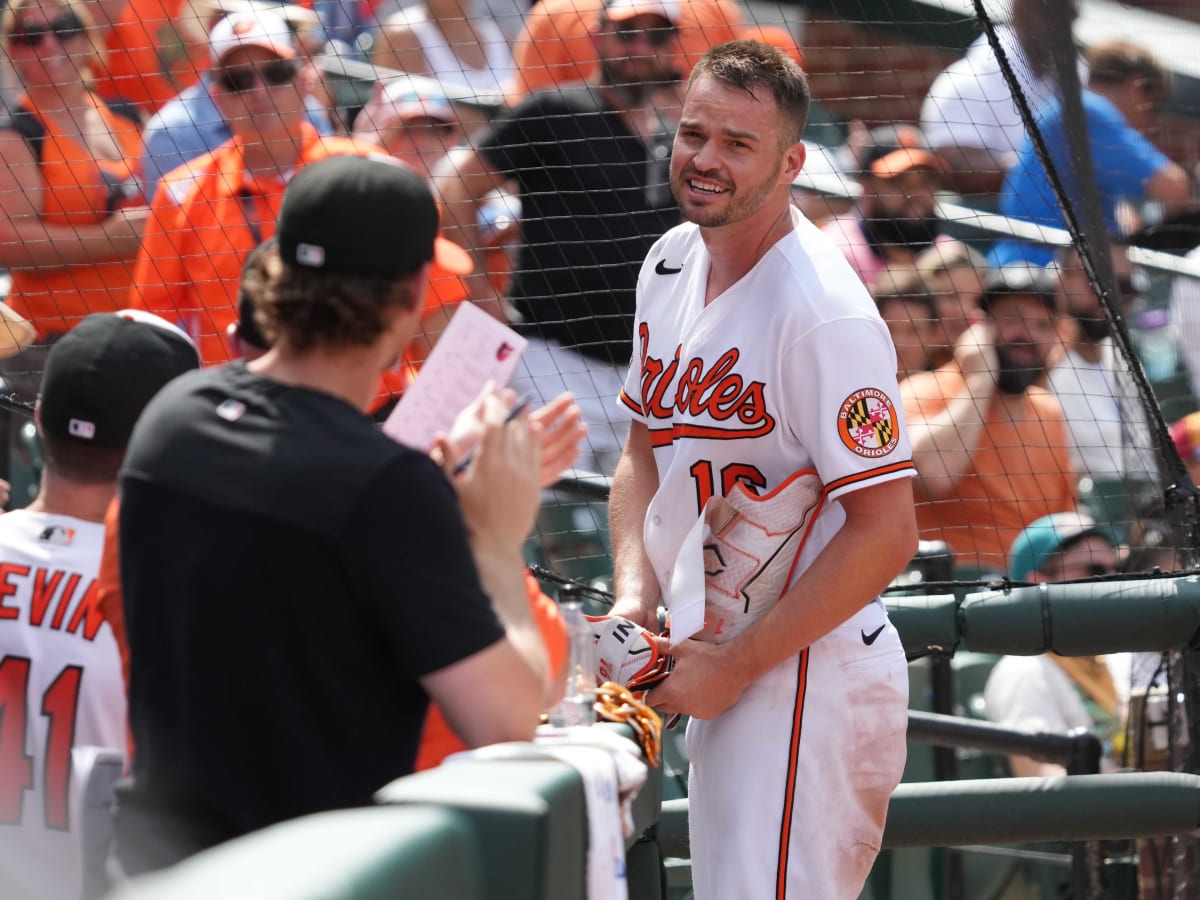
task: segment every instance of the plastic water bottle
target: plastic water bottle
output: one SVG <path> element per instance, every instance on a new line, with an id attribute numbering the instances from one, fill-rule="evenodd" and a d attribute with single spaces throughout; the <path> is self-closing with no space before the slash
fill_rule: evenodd
<path id="1" fill-rule="evenodd" d="M 565 693 L 562 699 L 550 712 L 550 724 L 559 727 L 593 724 L 596 720 L 593 707 L 596 697 L 595 664 L 595 645 L 590 625 L 583 614 L 582 595 L 580 589 L 573 585 L 567 585 L 559 590 L 558 601 L 560 610 L 567 628 L 568 640 Z"/>
<path id="2" fill-rule="evenodd" d="M 1145 310 L 1137 316 L 1137 345 L 1143 366 L 1150 381 L 1156 383 L 1167 380 L 1175 374 L 1179 359 L 1177 330 L 1170 321 L 1168 309 L 1153 308 Z"/>

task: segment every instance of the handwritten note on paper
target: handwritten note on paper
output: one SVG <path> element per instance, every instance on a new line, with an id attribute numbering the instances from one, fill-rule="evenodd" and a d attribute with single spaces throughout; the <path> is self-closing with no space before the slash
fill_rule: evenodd
<path id="1" fill-rule="evenodd" d="M 508 383 L 527 344 L 524 338 L 470 302 L 462 302 L 419 373 L 384 424 L 383 431 L 395 440 L 425 453 L 431 448 L 436 432 L 448 432 L 457 415 L 476 398 L 489 380 L 502 387 Z"/>

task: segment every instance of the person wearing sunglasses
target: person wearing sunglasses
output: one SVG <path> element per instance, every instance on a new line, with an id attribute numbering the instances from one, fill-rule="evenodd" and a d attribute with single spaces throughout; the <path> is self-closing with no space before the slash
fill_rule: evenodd
<path id="1" fill-rule="evenodd" d="M 669 157 L 673 124 L 654 100 L 660 89 L 678 83 L 672 47 L 677 6 L 657 0 L 611 0 L 593 25 L 593 37 L 602 62 L 591 81 L 535 92 L 475 136 L 471 146 L 456 146 L 433 171 L 447 217 L 447 235 L 476 254 L 476 269 L 468 280 L 474 300 L 504 316 L 478 225 L 479 210 L 497 188 L 511 181 L 521 202 L 522 242 L 505 297 L 519 317 L 518 329 L 530 340 L 511 387 L 546 401 L 565 390 L 575 394 L 589 428 L 588 467 L 612 473 L 629 424 L 611 399 L 621 390 L 621 367 L 631 358 L 635 286 L 642 260 L 655 240 L 679 222 L 679 211 L 669 187 Z"/>
<path id="2" fill-rule="evenodd" d="M 206 0 L 213 5 L 212 17 L 205 20 L 204 55 L 198 67 L 198 80 L 175 93 L 148 121 L 143 134 L 142 175 L 144 189 L 149 200 L 153 202 L 159 179 L 173 168 L 203 156 L 228 141 L 233 135 L 232 129 L 215 102 L 210 38 L 211 32 L 226 14 L 224 7 L 235 13 L 237 0 Z M 309 55 L 315 47 L 312 35 L 318 23 L 317 16 L 310 10 L 292 3 L 283 3 L 271 8 L 287 21 L 300 59 L 305 61 L 297 80 L 304 96 L 306 118 L 321 135 L 335 134 L 324 85 Z"/>
<path id="3" fill-rule="evenodd" d="M 211 92 L 216 107 L 232 132 L 232 138 L 212 151 L 165 174 L 156 191 L 130 294 L 131 305 L 153 311 L 176 322 L 197 340 L 206 366 L 229 359 L 224 333 L 237 316 L 236 295 L 244 260 L 251 250 L 273 235 L 285 184 L 298 169 L 327 156 L 372 153 L 376 148 L 344 138 L 322 136 L 306 119 L 304 100 L 297 81 L 301 66 L 294 35 L 283 15 L 267 8 L 226 15 L 211 31 Z"/>
<path id="4" fill-rule="evenodd" d="M 14 110 L 0 122 L 0 266 L 12 272 L 11 307 L 35 326 L 38 343 L 4 362 L 0 369 L 9 390 L 30 401 L 35 397 L 47 346 L 91 312 L 111 312 L 124 306 L 146 212 L 135 175 L 142 126 L 133 110 L 104 102 L 89 89 L 89 76 L 96 59 L 93 19 L 82 0 L 17 0 L 5 10 L 1 27 L 6 52 L 25 89 Z"/>
<path id="5" fill-rule="evenodd" d="M 1064 657 L 1052 653 L 1030 657 L 1005 656 L 997 663 L 987 679 L 984 695 L 988 720 L 1017 730 L 1063 734 L 1075 728 L 1085 728 L 1101 737 L 1106 752 L 1101 769 L 1113 769 L 1121 756 L 1119 744 L 1114 750 L 1114 741 L 1120 737 L 1122 722 L 1118 710 L 1118 694 L 1113 675 L 1119 660 L 1110 656 Z M 1112 537 L 1088 515 L 1073 511 L 1044 516 L 1029 524 L 1014 541 L 1009 554 L 1009 578 L 1015 582 L 1054 583 L 1115 575 L 1118 557 Z M 1013 776 L 1047 776 L 1067 774 L 1061 765 L 1038 762 L 1023 756 L 1009 757 Z"/>

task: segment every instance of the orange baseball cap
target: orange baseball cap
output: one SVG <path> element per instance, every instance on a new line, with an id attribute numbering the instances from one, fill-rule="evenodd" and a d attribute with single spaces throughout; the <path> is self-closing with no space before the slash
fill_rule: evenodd
<path id="1" fill-rule="evenodd" d="M 889 178 L 916 168 L 932 169 L 940 174 L 946 174 L 948 168 L 942 158 L 928 148 L 919 129 L 909 125 L 896 125 L 874 129 L 871 133 L 872 145 L 863 151 L 861 167 L 864 172 L 883 178 Z"/>

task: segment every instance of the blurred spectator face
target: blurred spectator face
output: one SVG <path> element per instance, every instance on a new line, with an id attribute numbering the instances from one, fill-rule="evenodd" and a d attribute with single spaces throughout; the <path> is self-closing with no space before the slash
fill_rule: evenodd
<path id="1" fill-rule="evenodd" d="M 930 244 L 937 235 L 939 226 L 934 214 L 936 206 L 936 194 L 942 185 L 941 174 L 933 169 L 919 166 L 885 177 L 871 175 L 864 179 L 865 194 L 863 200 L 864 215 L 871 223 L 872 230 L 878 234 L 884 242 L 919 247 Z"/>
<path id="2" fill-rule="evenodd" d="M 1065 312 L 1075 320 L 1083 336 L 1087 341 L 1095 343 L 1109 336 L 1111 332 L 1111 323 L 1083 268 L 1077 253 L 1071 252 L 1064 261 L 1059 273 L 1058 289 L 1060 296 L 1060 302 Z M 1120 292 L 1121 313 L 1127 313 L 1137 295 L 1133 277 L 1133 268 L 1124 247 L 1112 246 L 1112 261 L 1117 287 Z"/>
<path id="3" fill-rule="evenodd" d="M 424 176 L 428 178 L 433 168 L 458 141 L 459 130 L 456 124 L 429 118 L 415 118 L 407 120 L 394 120 L 379 130 L 380 143 L 389 154 L 399 159 Z"/>
<path id="4" fill-rule="evenodd" d="M 1021 394 L 1045 374 L 1049 358 L 1058 341 L 1054 312 L 1037 295 L 1011 294 L 993 299 L 989 313 L 996 327 L 996 351 L 1000 368 L 998 386 L 1003 393 L 1014 395 Z"/>
<path id="5" fill-rule="evenodd" d="M 231 50 L 212 71 L 213 97 L 219 109 L 235 136 L 246 142 L 267 143 L 273 140 L 290 140 L 298 133 L 304 112 L 303 100 L 296 82 L 300 67 L 295 59 L 281 59 L 266 48 L 248 45 Z"/>
<path id="6" fill-rule="evenodd" d="M 1117 571 L 1117 551 L 1108 540 L 1101 535 L 1093 533 L 1079 538 L 1052 555 L 1044 566 L 1030 580 L 1037 581 L 1059 582 L 1113 574 Z"/>
<path id="7" fill-rule="evenodd" d="M 385 91 L 379 109 L 373 114 L 377 124 L 376 138 L 388 153 L 404 162 L 427 178 L 433 168 L 458 141 L 462 132 L 453 108 L 445 96 L 419 92 L 409 88 L 400 81 Z"/>
<path id="8" fill-rule="evenodd" d="M 860 209 L 876 238 L 886 245 L 900 245 L 916 251 L 926 248 L 936 237 L 941 226 L 935 216 L 936 194 L 942 188 L 945 162 L 927 147 L 920 129 L 905 125 L 878 127 L 867 134 L 865 142 L 856 151 L 863 193 Z"/>
<path id="9" fill-rule="evenodd" d="M 926 347 L 934 332 L 934 325 L 927 305 L 917 300 L 911 300 L 898 297 L 889 297 L 878 301 L 879 311 L 887 326 L 896 347 L 899 378 L 903 378 L 928 368 L 928 359 Z"/>
<path id="10" fill-rule="evenodd" d="M 668 18 L 654 13 L 641 13 L 616 20 L 602 19 L 594 36 L 604 82 L 610 85 L 640 94 L 643 89 L 648 90 L 667 82 L 678 80 L 678 74 L 671 59 L 680 53 L 677 42 L 677 30 Z"/>
<path id="11" fill-rule="evenodd" d="M 81 5 L 48 2 L 43 4 L 34 0 L 14 5 L 5 16 L 7 51 L 24 85 L 29 89 L 81 83 L 88 68 L 96 56 L 90 33 L 93 29 L 92 21 Z"/>

